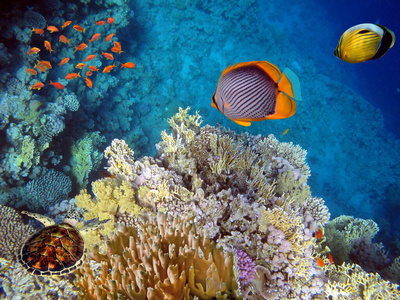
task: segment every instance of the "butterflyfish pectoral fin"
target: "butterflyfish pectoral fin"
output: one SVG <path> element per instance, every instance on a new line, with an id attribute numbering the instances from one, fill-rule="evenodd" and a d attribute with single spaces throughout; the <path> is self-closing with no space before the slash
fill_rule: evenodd
<path id="1" fill-rule="evenodd" d="M 294 115 L 296 111 L 296 102 L 290 97 L 284 93 L 280 92 L 279 91 L 276 97 L 276 110 L 275 114 L 270 115 L 266 118 L 269 119 L 281 119 L 290 117 Z"/>
<path id="2" fill-rule="evenodd" d="M 233 121 L 239 125 L 247 127 L 251 125 L 251 122 L 247 121 L 235 120 L 231 120 Z"/>

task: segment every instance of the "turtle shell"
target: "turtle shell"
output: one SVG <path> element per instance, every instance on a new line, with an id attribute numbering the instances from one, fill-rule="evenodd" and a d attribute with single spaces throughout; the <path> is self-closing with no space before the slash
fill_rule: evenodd
<path id="1" fill-rule="evenodd" d="M 61 223 L 63 224 L 48 226 L 30 236 L 23 244 L 18 254 L 18 260 L 23 266 L 29 272 L 35 275 L 62 275 L 70 273 L 81 265 L 85 257 L 85 250 L 84 241 L 79 231 L 72 226 L 66 223 Z"/>

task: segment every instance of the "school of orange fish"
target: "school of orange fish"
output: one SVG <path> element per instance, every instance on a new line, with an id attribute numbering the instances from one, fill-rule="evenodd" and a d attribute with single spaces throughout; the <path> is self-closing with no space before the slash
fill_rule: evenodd
<path id="1" fill-rule="evenodd" d="M 93 82 L 89 77 L 93 75 L 93 72 L 99 72 L 99 69 L 92 65 L 88 65 L 88 63 L 98 56 L 94 54 L 89 54 L 84 60 L 76 65 L 75 68 L 81 70 L 88 67 L 88 71 L 86 72 L 84 77 L 85 83 L 89 88 L 93 88 Z M 29 73 L 31 75 L 37 75 L 36 69 L 42 72 L 46 72 L 53 67 L 49 61 L 41 60 L 37 60 L 37 62 L 33 68 L 26 68 L 25 73 Z M 117 54 L 122 54 L 121 45 L 118 41 L 113 41 L 113 46 L 110 51 Z M 116 19 L 109 17 L 106 22 L 102 20 L 95 22 L 95 25 L 102 26 L 108 24 L 112 25 Z M 67 80 L 72 80 L 81 77 L 79 72 L 77 73 L 68 73 L 65 78 Z M 111 65 L 105 66 L 101 73 L 109 73 L 116 67 L 115 62 Z M 38 82 L 31 86 L 30 85 L 30 90 L 35 89 L 39 90 L 45 86 L 43 82 Z M 122 68 L 126 68 L 131 69 L 137 66 L 132 62 L 127 62 L 125 63 L 120 63 Z M 59 35 L 59 42 L 69 45 L 71 40 L 63 35 Z M 101 37 L 101 33 L 95 33 L 89 41 L 88 45 L 95 42 Z M 74 47 L 75 51 L 83 51 L 89 46 L 83 42 L 76 47 Z M 55 50 L 53 50 L 49 41 L 45 40 L 44 43 L 44 47 L 50 54 Z M 36 47 L 32 47 L 26 54 L 31 55 L 37 54 L 42 50 Z M 51 79 L 49 84 L 60 90 L 65 88 L 60 82 L 52 82 Z M 101 55 L 107 60 L 114 61 L 114 56 L 110 53 L 106 53 L 102 52 Z M 50 33 L 59 32 L 59 29 L 55 26 L 50 25 L 46 28 Z M 38 28 L 33 28 L 32 32 L 41 36 L 44 34 L 44 29 Z M 72 27 L 77 31 L 83 34 L 85 33 L 85 29 L 78 24 Z M 70 58 L 64 57 L 58 65 L 61 67 L 70 61 Z M 105 41 L 107 43 L 111 41 L 114 36 L 114 32 L 106 36 Z M 62 30 L 70 25 L 72 21 L 67 21 L 62 25 L 61 30 Z"/>

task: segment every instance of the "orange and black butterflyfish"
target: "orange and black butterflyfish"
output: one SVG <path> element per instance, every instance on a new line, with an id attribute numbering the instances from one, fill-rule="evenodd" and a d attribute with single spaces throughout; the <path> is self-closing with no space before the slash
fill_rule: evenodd
<path id="1" fill-rule="evenodd" d="M 230 66 L 223 71 L 218 83 L 216 91 L 212 99 L 211 105 L 222 113 L 227 117 L 242 126 L 250 126 L 252 121 L 262 121 L 268 119 L 282 119 L 290 117 L 294 115 L 296 111 L 296 104 L 295 100 L 301 100 L 300 84 L 296 75 L 290 69 L 285 69 L 283 73 L 274 64 L 264 61 L 253 61 L 251 62 L 244 62 Z"/>

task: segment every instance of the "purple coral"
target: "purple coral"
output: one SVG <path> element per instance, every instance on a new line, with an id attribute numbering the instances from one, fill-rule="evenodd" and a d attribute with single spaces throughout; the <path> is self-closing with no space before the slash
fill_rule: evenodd
<path id="1" fill-rule="evenodd" d="M 237 250 L 236 252 L 237 260 L 237 266 L 236 266 L 238 271 L 240 283 L 243 285 L 245 285 L 249 283 L 254 280 L 254 278 L 256 270 L 255 268 L 256 266 L 252 259 L 247 255 L 247 253 L 241 250 Z"/>

